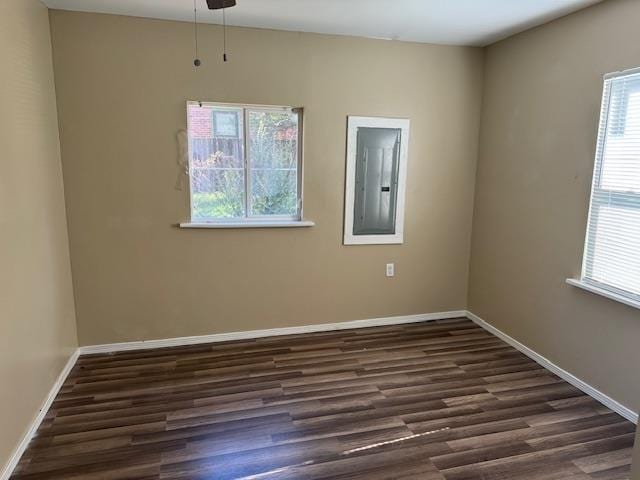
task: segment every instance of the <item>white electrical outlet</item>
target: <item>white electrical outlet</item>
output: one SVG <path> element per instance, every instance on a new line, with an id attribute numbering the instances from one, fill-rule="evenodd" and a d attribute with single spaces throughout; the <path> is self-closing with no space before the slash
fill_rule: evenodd
<path id="1" fill-rule="evenodd" d="M 390 264 L 386 264 L 386 276 L 389 277 L 394 277 L 395 275 L 395 267 L 394 263 L 388 263 Z"/>

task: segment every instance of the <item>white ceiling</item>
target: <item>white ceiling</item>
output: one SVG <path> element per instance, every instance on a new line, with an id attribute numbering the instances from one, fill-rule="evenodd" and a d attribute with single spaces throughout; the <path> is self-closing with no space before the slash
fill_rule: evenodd
<path id="1" fill-rule="evenodd" d="M 441 44 L 483 46 L 593 4 L 602 0 L 237 0 L 237 6 L 227 10 L 227 23 L 233 25 L 285 30 L 347 35 Z M 193 21 L 193 0 L 43 0 L 49 8 L 127 15 L 142 17 L 188 21 Z M 200 20 L 207 23 L 221 23 L 221 13 L 206 10 L 206 0 L 197 0 Z"/>

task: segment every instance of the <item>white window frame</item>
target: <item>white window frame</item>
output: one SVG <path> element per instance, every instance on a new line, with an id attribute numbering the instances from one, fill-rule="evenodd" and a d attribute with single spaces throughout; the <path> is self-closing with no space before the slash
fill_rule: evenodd
<path id="1" fill-rule="evenodd" d="M 600 183 L 602 175 L 604 148 L 609 127 L 609 115 L 611 99 L 611 90 L 607 88 L 607 81 L 617 78 L 640 73 L 640 68 L 627 70 L 608 74 L 604 76 L 605 84 L 603 90 L 595 162 L 590 195 L 589 212 L 587 220 L 580 279 L 569 278 L 565 281 L 571 285 L 633 307 L 640 309 L 640 296 L 620 289 L 616 287 L 590 278 L 587 258 L 589 251 L 589 228 L 598 208 L 594 203 L 594 195 L 601 190 Z M 617 197 L 625 197 L 614 192 L 607 192 L 612 200 L 617 201 Z M 640 207 L 640 193 L 635 200 Z"/>
<path id="2" fill-rule="evenodd" d="M 410 123 L 410 119 L 376 117 L 348 116 L 346 184 L 345 182 L 344 245 L 404 244 L 404 224 L 406 197 L 406 187 Z M 357 135 L 359 127 L 401 129 L 401 136 L 395 223 L 395 234 L 353 235 L 355 198 L 356 157 L 357 151 Z"/>
<path id="3" fill-rule="evenodd" d="M 179 225 L 183 228 L 240 228 L 255 227 L 259 228 L 270 227 L 301 227 L 314 226 L 313 222 L 303 220 L 303 176 L 304 164 L 303 159 L 304 109 L 287 106 L 244 104 L 217 102 L 187 101 L 187 113 L 190 106 L 204 106 L 223 109 L 228 108 L 242 110 L 243 119 L 242 126 L 243 133 L 244 171 L 244 191 L 245 213 L 244 217 L 219 218 L 215 217 L 204 219 L 200 218 L 194 219 L 192 202 L 193 180 L 191 173 L 191 143 L 188 138 L 189 194 L 189 207 L 191 221 Z M 295 215 L 250 215 L 251 182 L 250 146 L 248 135 L 248 114 L 255 111 L 278 112 L 296 112 L 298 116 L 297 189 L 297 211 Z M 189 118 L 187 114 L 187 131 L 189 131 Z"/>

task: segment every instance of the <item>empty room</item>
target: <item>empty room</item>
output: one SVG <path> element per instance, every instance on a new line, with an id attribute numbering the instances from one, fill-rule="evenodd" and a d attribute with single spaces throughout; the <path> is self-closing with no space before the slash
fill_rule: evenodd
<path id="1" fill-rule="evenodd" d="M 0 480 L 640 480 L 640 49 L 640 0 L 0 0 Z"/>

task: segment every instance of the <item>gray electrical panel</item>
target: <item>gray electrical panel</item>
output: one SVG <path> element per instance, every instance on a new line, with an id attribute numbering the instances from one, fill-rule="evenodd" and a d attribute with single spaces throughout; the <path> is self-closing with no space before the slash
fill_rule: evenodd
<path id="1" fill-rule="evenodd" d="M 393 128 L 383 128 L 359 127 L 357 133 L 357 141 L 353 235 L 376 235 L 395 234 L 395 223 L 398 188 L 398 180 L 401 136 L 402 130 Z"/>

